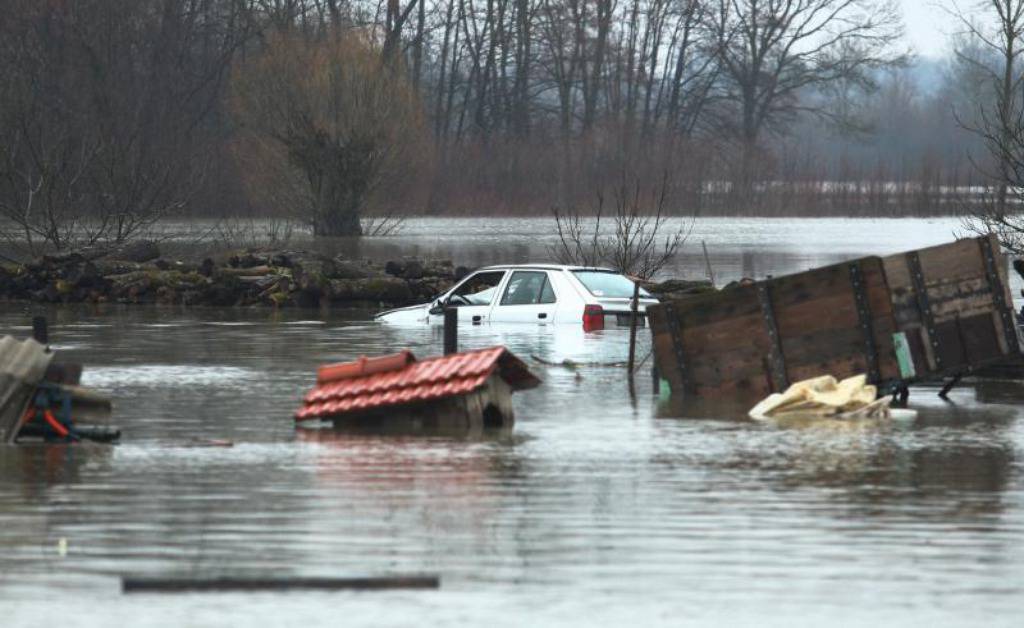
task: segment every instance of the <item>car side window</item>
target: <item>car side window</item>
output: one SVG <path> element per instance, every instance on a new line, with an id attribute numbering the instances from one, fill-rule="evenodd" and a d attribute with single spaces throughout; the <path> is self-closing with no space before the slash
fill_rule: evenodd
<path id="1" fill-rule="evenodd" d="M 546 276 L 539 303 L 544 304 L 556 303 L 556 297 L 551 284 L 550 278 Z"/>
<path id="2" fill-rule="evenodd" d="M 556 302 L 555 295 L 546 272 L 540 271 L 515 271 L 509 281 L 501 301 L 501 305 L 516 305 L 547 304 Z"/>
<path id="3" fill-rule="evenodd" d="M 472 275 L 456 288 L 448 298 L 448 305 L 456 307 L 470 305 L 487 305 L 491 303 L 506 271 L 486 271 Z"/>

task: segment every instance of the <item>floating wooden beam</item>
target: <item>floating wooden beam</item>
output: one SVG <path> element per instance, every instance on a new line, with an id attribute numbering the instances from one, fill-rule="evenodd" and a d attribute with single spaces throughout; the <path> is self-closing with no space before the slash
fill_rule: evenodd
<path id="1" fill-rule="evenodd" d="M 398 589 L 437 589 L 440 585 L 440 578 L 435 575 L 400 575 L 394 576 L 332 578 L 315 577 L 277 578 L 220 577 L 210 578 L 166 577 L 122 577 L 122 593 L 160 593 L 222 591 L 280 591 L 304 589 L 309 590 L 375 590 Z"/>

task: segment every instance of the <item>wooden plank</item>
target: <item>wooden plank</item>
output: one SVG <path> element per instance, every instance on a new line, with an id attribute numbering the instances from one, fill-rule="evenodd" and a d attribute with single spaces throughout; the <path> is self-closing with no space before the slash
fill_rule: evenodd
<path id="1" fill-rule="evenodd" d="M 859 306 L 851 281 L 850 263 L 844 263 L 703 297 L 673 303 L 677 313 L 671 322 L 678 326 L 686 350 L 685 389 L 700 394 L 724 394 L 728 391 L 759 394 L 784 389 L 796 374 L 833 365 L 846 369 L 867 369 L 870 361 L 866 356 L 868 346 L 888 339 L 894 329 L 881 260 L 872 257 L 870 262 L 857 264 L 863 301 Z M 652 322 L 655 350 L 662 358 L 673 349 L 660 326 L 661 316 L 653 312 Z M 886 373 L 898 372 L 894 354 L 876 352 L 876 363 L 885 362 Z M 669 372 L 677 370 L 677 364 L 669 364 Z"/>
<path id="2" fill-rule="evenodd" d="M 929 378 L 990 363 L 1010 354 L 1020 355 L 1020 339 L 1005 333 L 1003 322 L 1013 315 L 1006 303 L 1005 271 L 995 253 L 985 258 L 986 241 L 974 239 L 884 258 L 869 257 L 678 302 L 672 324 L 681 342 L 667 341 L 665 333 L 652 324 L 658 361 L 678 370 L 679 359 L 667 355 L 685 345 L 687 362 L 677 380 L 686 379 L 685 390 L 707 395 L 758 394 L 780 389 L 784 383 L 828 373 L 841 377 L 868 371 L 871 381 L 883 384 L 897 383 L 901 377 L 892 336 L 903 331 L 918 376 Z"/>
<path id="3" fill-rule="evenodd" d="M 655 364 L 660 377 L 668 381 L 672 390 L 683 390 L 683 385 L 681 367 L 675 356 L 666 308 L 666 304 L 650 305 L 646 311 L 652 335 L 652 341 Z"/>
<path id="4" fill-rule="evenodd" d="M 756 289 L 749 285 L 729 288 L 718 292 L 692 296 L 680 301 L 680 306 L 676 312 L 685 328 L 698 327 L 720 320 L 733 318 L 751 314 L 760 315 L 761 309 L 756 297 Z"/>
<path id="5" fill-rule="evenodd" d="M 765 352 L 753 347 L 737 348 L 727 352 L 701 354 L 690 360 L 688 367 L 691 380 L 697 385 L 711 385 L 718 386 L 733 380 L 756 379 L 762 380 L 767 384 L 769 380 L 766 376 Z"/>
<path id="6" fill-rule="evenodd" d="M 886 280 L 890 290 L 895 294 L 912 292 L 913 285 L 911 279 L 910 271 L 906 261 L 905 254 L 899 254 L 883 258 L 883 264 Z"/>
<path id="7" fill-rule="evenodd" d="M 993 321 L 991 313 L 983 313 L 973 316 L 960 318 L 958 322 L 960 334 L 966 355 L 965 365 L 973 369 L 975 364 L 982 364 L 998 360 L 1007 354 L 1001 342 L 1003 335 Z"/>
<path id="8" fill-rule="evenodd" d="M 196 577 L 122 577 L 122 593 L 156 593 L 222 591 L 261 591 L 310 590 L 375 590 L 398 589 L 437 589 L 440 585 L 440 578 L 435 575 L 402 575 L 398 576 L 330 578 L 316 577 L 214 577 L 210 578 Z"/>
<path id="9" fill-rule="evenodd" d="M 851 353 L 844 356 L 838 356 L 828 360 L 809 362 L 791 369 L 791 374 L 795 381 L 818 377 L 824 374 L 831 374 L 840 379 L 854 375 L 866 372 L 866 363 L 863 355 Z"/>
<path id="10" fill-rule="evenodd" d="M 916 251 L 924 276 L 935 279 L 940 279 L 946 282 L 954 282 L 985 276 L 983 262 L 978 250 L 978 239 L 971 238 L 956 241 L 951 243 L 930 247 Z"/>
<path id="11" fill-rule="evenodd" d="M 726 318 L 700 326 L 694 326 L 686 323 L 686 317 L 682 316 L 682 340 L 685 346 L 692 352 L 728 350 L 738 347 L 747 346 L 754 342 L 767 352 L 768 346 L 764 333 L 764 322 L 762 312 Z"/>

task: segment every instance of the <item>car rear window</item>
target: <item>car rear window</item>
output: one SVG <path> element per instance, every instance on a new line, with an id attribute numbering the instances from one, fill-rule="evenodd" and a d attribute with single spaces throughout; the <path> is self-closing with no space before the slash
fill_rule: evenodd
<path id="1" fill-rule="evenodd" d="M 620 274 L 607 271 L 598 271 L 582 270 L 580 271 L 572 271 L 577 278 L 595 297 L 618 298 L 632 298 L 634 289 L 634 282 Z M 641 288 L 640 297 L 650 297 L 649 293 Z"/>

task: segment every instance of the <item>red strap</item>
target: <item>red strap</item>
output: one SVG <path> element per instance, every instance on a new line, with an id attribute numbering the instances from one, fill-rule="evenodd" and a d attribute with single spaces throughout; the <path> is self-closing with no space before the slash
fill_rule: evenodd
<path id="1" fill-rule="evenodd" d="M 65 426 L 58 421 L 53 415 L 49 409 L 43 411 L 43 416 L 47 423 L 62 437 L 67 437 L 69 433 Z"/>

